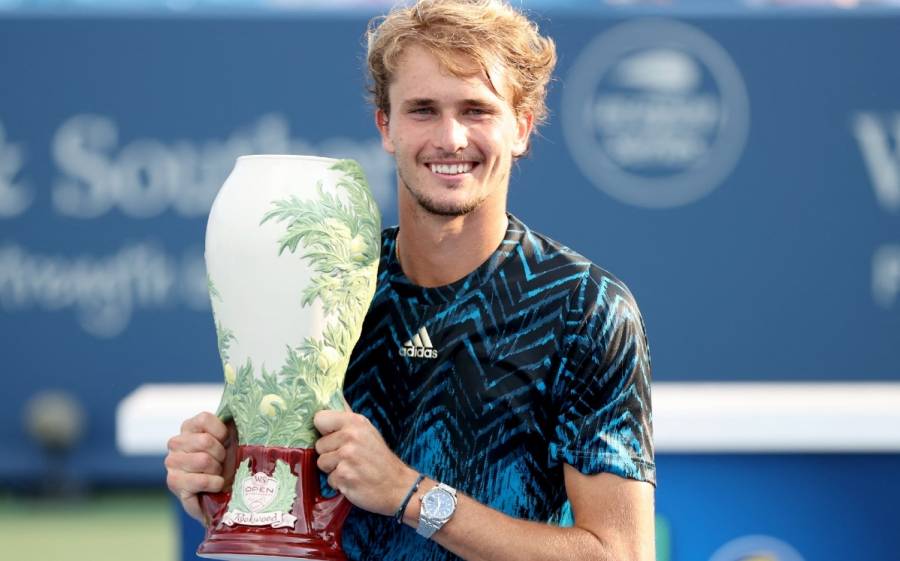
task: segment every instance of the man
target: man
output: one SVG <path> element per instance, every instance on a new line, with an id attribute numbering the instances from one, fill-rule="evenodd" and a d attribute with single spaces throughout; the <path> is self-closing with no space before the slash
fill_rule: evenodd
<path id="1" fill-rule="evenodd" d="M 654 555 L 653 522 L 654 469 L 650 420 L 650 367 L 642 320 L 631 295 L 621 282 L 572 251 L 536 233 L 505 212 L 511 163 L 526 152 L 533 127 L 544 118 L 546 86 L 555 63 L 555 47 L 523 16 L 500 1 L 433 0 L 394 10 L 369 32 L 369 61 L 377 127 L 385 149 L 395 157 L 398 171 L 399 228 L 385 230 L 377 291 L 347 373 L 345 393 L 353 412 L 321 411 L 316 415 L 318 463 L 331 485 L 356 505 L 344 527 L 343 546 L 350 559 L 395 560 L 479 560 L 530 559 L 651 560 Z M 221 490 L 226 428 L 208 412 L 188 420 L 169 444 L 168 483 L 189 513 L 200 519 L 196 493 Z M 569 528 L 562 526 L 569 501 L 574 520 Z"/>

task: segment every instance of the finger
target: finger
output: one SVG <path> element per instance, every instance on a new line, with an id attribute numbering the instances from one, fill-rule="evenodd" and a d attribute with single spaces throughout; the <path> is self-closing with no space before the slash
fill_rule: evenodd
<path id="1" fill-rule="evenodd" d="M 181 500 L 181 504 L 188 515 L 207 526 L 208 522 L 200 504 L 199 498 L 195 495 Z"/>
<path id="2" fill-rule="evenodd" d="M 342 489 L 337 477 L 336 478 L 335 472 L 331 472 L 333 473 L 327 478 L 327 482 L 329 486 L 334 490 L 341 494 L 344 494 L 343 489 Z"/>
<path id="3" fill-rule="evenodd" d="M 337 452 L 330 452 L 319 456 L 317 460 L 317 465 L 321 471 L 327 474 L 331 474 L 340 462 L 340 458 Z"/>
<path id="4" fill-rule="evenodd" d="M 207 453 L 194 453 L 174 452 L 167 455 L 164 462 L 165 466 L 169 469 L 178 470 L 190 473 L 203 473 L 215 475 L 222 475 L 223 469 L 223 463 Z"/>
<path id="5" fill-rule="evenodd" d="M 329 435 L 323 436 L 316 440 L 314 447 L 316 451 L 319 455 L 323 455 L 333 451 L 339 448 L 340 444 L 336 438 L 340 435 L 337 433 L 333 433 Z"/>
<path id="6" fill-rule="evenodd" d="M 317 430 L 324 436 L 339 430 L 350 421 L 352 413 L 329 410 L 321 410 L 314 415 L 314 424 Z"/>
<path id="7" fill-rule="evenodd" d="M 346 428 L 321 437 L 315 442 L 315 449 L 318 454 L 324 454 L 338 450 L 353 438 L 352 430 L 345 427 Z"/>
<path id="8" fill-rule="evenodd" d="M 218 475 L 204 474 L 196 474 L 175 470 L 169 470 L 167 474 L 167 485 L 172 493 L 174 494 L 183 502 L 200 493 L 216 493 L 221 491 L 224 486 L 224 478 Z"/>
<path id="9" fill-rule="evenodd" d="M 228 435 L 228 429 L 224 422 L 215 415 L 209 412 L 203 412 L 187 420 L 182 424 L 181 433 L 208 433 L 214 436 L 217 440 L 224 441 Z"/>
<path id="10" fill-rule="evenodd" d="M 210 433 L 182 433 L 171 438 L 167 445 L 170 452 L 175 453 L 179 452 L 186 453 L 205 453 L 210 455 L 216 460 L 220 462 L 224 462 L 226 455 L 226 450 L 224 445 Z"/>

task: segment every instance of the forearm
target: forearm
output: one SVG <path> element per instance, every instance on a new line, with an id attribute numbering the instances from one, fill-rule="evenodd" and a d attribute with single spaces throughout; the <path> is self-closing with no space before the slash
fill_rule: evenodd
<path id="1" fill-rule="evenodd" d="M 629 480 L 607 473 L 586 475 L 566 464 L 563 469 L 567 496 L 571 504 L 576 523 L 576 527 L 562 528 L 542 523 L 514 519 L 459 493 L 455 515 L 431 537 L 443 547 L 467 561 L 535 561 L 554 560 L 577 561 L 652 561 L 654 557 L 653 536 L 653 487 L 649 483 Z M 328 483 L 360 509 L 389 517 L 403 500 L 418 474 L 395 455 L 365 417 L 350 412 L 320 411 L 315 418 L 316 427 L 323 435 L 316 443 L 318 468 L 328 474 Z M 403 512 L 403 522 L 417 528 L 422 497 L 438 483 L 425 478 Z"/>
<path id="2" fill-rule="evenodd" d="M 585 529 L 576 527 L 563 528 L 543 523 L 515 519 L 459 493 L 456 514 L 431 539 L 467 561 L 495 561 L 499 560 L 544 561 L 558 560 L 573 561 L 587 560 L 594 561 L 620 561 L 597 536 Z M 426 478 L 405 510 L 404 523 L 417 528 L 421 496 L 436 483 Z"/>

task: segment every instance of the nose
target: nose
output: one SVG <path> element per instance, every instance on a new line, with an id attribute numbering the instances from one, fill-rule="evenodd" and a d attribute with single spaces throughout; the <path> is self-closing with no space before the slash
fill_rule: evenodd
<path id="1" fill-rule="evenodd" d="M 466 148 L 468 144 L 466 127 L 457 119 L 451 116 L 447 116 L 439 121 L 435 129 L 433 142 L 436 148 L 442 151 L 450 153 L 456 153 Z"/>

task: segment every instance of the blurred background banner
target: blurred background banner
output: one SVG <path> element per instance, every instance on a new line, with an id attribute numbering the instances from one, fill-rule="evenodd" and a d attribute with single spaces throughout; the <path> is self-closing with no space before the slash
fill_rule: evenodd
<path id="1" fill-rule="evenodd" d="M 551 121 L 533 141 L 532 156 L 516 164 L 509 205 L 530 226 L 564 242 L 624 279 L 640 301 L 652 346 L 655 379 L 664 382 L 900 382 L 900 76 L 892 59 L 900 49 L 900 14 L 885 3 L 863 3 L 878 10 L 776 9 L 773 2 L 729 2 L 727 14 L 698 1 L 658 6 L 632 2 L 578 3 L 526 3 L 559 46 L 560 62 L 550 97 Z M 386 2 L 355 2 L 347 12 L 303 8 L 299 2 L 266 3 L 138 2 L 137 6 L 167 9 L 142 16 L 98 14 L 112 3 L 0 2 L 0 319 L 6 390 L 0 394 L 0 446 L 16 452 L 0 455 L 0 486 L 30 488 L 62 471 L 77 484 L 93 486 L 163 486 L 162 456 L 124 457 L 115 447 L 116 404 L 144 383 L 220 382 L 221 378 L 202 255 L 205 223 L 210 204 L 238 155 L 256 153 L 320 154 L 356 158 L 365 168 L 388 225 L 396 222 L 393 161 L 382 150 L 366 100 L 363 30 Z M 728 474 L 766 474 L 746 494 L 705 510 L 690 501 L 697 470 L 690 456 L 660 457 L 659 506 L 672 527 L 672 560 L 736 559 L 743 542 L 715 554 L 727 541 L 746 535 L 791 542 L 777 560 L 826 560 L 894 558 L 887 539 L 868 536 L 865 526 L 898 527 L 897 492 L 874 498 L 900 466 L 897 455 L 766 457 L 758 470 L 725 458 Z M 862 518 L 852 541 L 821 541 L 824 526 L 809 520 L 784 535 L 769 535 L 797 516 L 816 488 L 815 513 L 840 497 L 832 522 L 848 523 L 840 509 L 869 494 L 878 517 Z M 736 511 L 714 536 L 690 538 L 681 519 L 772 496 L 764 507 Z M 824 475 L 786 505 L 765 490 L 788 497 L 791 481 L 820 469 Z M 187 8 L 265 8 L 251 17 L 196 13 Z M 848 497 L 844 487 L 864 472 L 871 488 Z"/>

